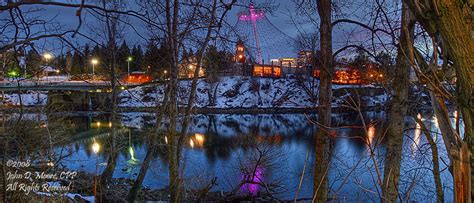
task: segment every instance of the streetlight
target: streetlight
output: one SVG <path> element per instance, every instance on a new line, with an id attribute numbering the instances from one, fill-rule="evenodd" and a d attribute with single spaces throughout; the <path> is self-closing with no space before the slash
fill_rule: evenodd
<path id="1" fill-rule="evenodd" d="M 166 78 L 167 70 L 164 70 L 164 78 L 162 79 L 166 80 Z"/>
<path id="2" fill-rule="evenodd" d="M 44 58 L 46 62 L 50 62 L 48 61 L 51 60 L 53 58 L 52 54 L 48 53 L 44 53 L 43 55 L 43 59 Z"/>
<path id="3" fill-rule="evenodd" d="M 95 72 L 95 65 L 98 64 L 98 60 L 94 58 L 94 59 L 91 60 L 92 66 L 93 66 L 92 73 L 92 80 L 94 80 Z"/>
<path id="4" fill-rule="evenodd" d="M 127 59 L 127 72 L 129 76 L 130 74 L 130 62 L 132 61 L 132 57 L 130 55 Z"/>

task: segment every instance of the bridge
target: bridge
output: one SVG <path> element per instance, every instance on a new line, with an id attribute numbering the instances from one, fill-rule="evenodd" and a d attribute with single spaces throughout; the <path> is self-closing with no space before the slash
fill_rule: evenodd
<path id="1" fill-rule="evenodd" d="M 0 81 L 0 91 L 11 92 L 31 90 L 38 91 L 81 91 L 102 90 L 111 88 L 111 81 L 44 81 L 22 80 L 15 80 L 13 81 Z M 118 83 L 115 85 L 121 89 L 125 89 L 132 88 L 138 86 L 145 85 L 140 83 Z"/>

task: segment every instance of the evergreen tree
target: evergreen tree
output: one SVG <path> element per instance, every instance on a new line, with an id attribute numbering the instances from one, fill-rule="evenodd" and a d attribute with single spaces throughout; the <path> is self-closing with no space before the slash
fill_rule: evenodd
<path id="1" fill-rule="evenodd" d="M 212 82 L 216 81 L 219 74 L 220 73 L 224 71 L 229 67 L 232 62 L 233 58 L 233 54 L 225 51 L 223 49 L 222 51 L 218 51 L 217 47 L 213 45 L 212 45 L 207 48 L 207 49 L 203 59 L 203 67 L 205 70 L 208 79 Z"/>
<path id="2" fill-rule="evenodd" d="M 158 72 L 157 74 L 162 77 L 165 75 L 164 72 L 166 70 L 169 70 L 170 68 L 172 59 L 171 57 L 172 57 L 169 47 L 165 42 L 162 42 L 159 47 L 157 56 L 156 69 Z M 169 73 L 169 71 L 168 71 L 168 75 Z"/>
<path id="3" fill-rule="evenodd" d="M 101 74 L 105 73 L 104 69 L 103 64 L 106 64 L 108 61 L 107 55 L 105 54 L 105 50 L 99 45 L 95 45 L 91 53 L 92 58 L 94 58 L 98 60 L 98 64 L 94 66 L 95 71 L 94 69 L 95 74 Z M 92 72 L 92 70 L 91 70 L 86 73 L 91 74 Z"/>
<path id="4" fill-rule="evenodd" d="M 35 50 L 31 50 L 27 53 L 26 60 L 27 74 L 31 75 L 35 75 L 41 68 L 41 66 L 45 65 L 41 55 Z"/>
<path id="5" fill-rule="evenodd" d="M 72 74 L 84 74 L 85 72 L 83 68 L 83 57 L 76 51 L 75 51 L 72 58 L 72 63 L 73 65 L 71 71 Z"/>
<path id="6" fill-rule="evenodd" d="M 143 52 L 140 45 L 136 46 L 134 46 L 132 52 L 131 57 L 132 55 L 132 60 L 130 63 L 130 71 L 141 71 L 142 69 L 143 56 Z"/>
<path id="7" fill-rule="evenodd" d="M 69 72 L 67 73 L 72 73 L 73 61 L 73 57 L 71 53 L 72 52 L 67 52 L 66 56 L 65 57 L 66 62 L 65 63 L 65 71 Z"/>
<path id="8" fill-rule="evenodd" d="M 123 41 L 123 42 L 119 48 L 117 55 L 117 64 L 119 68 L 117 69 L 121 70 L 122 73 L 126 73 L 127 71 L 127 61 L 126 61 L 129 56 L 131 56 L 130 49 L 127 44 L 126 41 Z"/>
<path id="9" fill-rule="evenodd" d="M 159 50 L 154 40 L 150 40 L 147 45 L 147 47 L 144 56 L 143 65 L 145 69 L 146 67 L 147 72 L 152 75 L 158 77 L 160 72 L 159 70 L 160 64 L 159 65 L 160 59 Z"/>

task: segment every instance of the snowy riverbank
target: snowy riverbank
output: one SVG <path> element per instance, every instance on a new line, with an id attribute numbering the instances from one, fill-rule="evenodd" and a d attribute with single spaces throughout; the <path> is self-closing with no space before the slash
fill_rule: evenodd
<path id="1" fill-rule="evenodd" d="M 263 78 L 241 77 L 224 77 L 215 83 L 209 83 L 202 79 L 198 82 L 196 94 L 195 107 L 202 108 L 222 109 L 237 108 L 308 108 L 317 106 L 318 84 L 318 80 L 309 80 L 299 79 L 295 77 L 274 79 L 272 78 Z M 119 96 L 120 100 L 119 107 L 155 107 L 163 101 L 164 89 L 162 86 L 156 87 L 138 87 L 121 92 Z M 370 85 L 361 86 L 347 85 L 333 85 L 335 95 L 333 106 L 339 106 L 351 96 L 357 96 L 352 94 L 347 90 L 355 90 L 362 91 L 369 88 L 376 89 Z M 362 106 L 372 106 L 383 105 L 387 100 L 387 96 L 384 92 L 370 96 L 362 93 L 360 94 Z M 181 81 L 178 90 L 178 103 L 181 105 L 186 105 L 191 87 L 191 81 Z"/>
<path id="2" fill-rule="evenodd" d="M 231 77 L 223 77 L 214 83 L 210 83 L 203 79 L 199 79 L 196 92 L 195 107 L 202 109 L 303 109 L 316 107 L 318 98 L 318 80 L 293 77 L 285 78 L 259 78 L 236 76 Z M 362 107 L 371 107 L 384 105 L 387 100 L 387 95 L 381 88 L 377 88 L 371 85 L 365 85 L 361 86 L 353 85 L 333 85 L 333 92 L 334 98 L 333 107 L 339 107 L 348 101 L 350 97 L 359 96 Z M 125 109 L 151 108 L 161 104 L 164 96 L 164 86 L 161 85 L 157 86 L 147 85 L 121 91 L 118 96 L 120 108 Z M 46 91 L 29 91 L 21 94 L 13 93 L 4 95 L 6 106 L 17 106 L 21 105 L 30 107 L 43 106 L 47 104 L 48 96 Z M 183 80 L 179 82 L 178 95 L 178 103 L 181 107 L 187 105 L 189 94 L 191 87 L 191 80 Z"/>

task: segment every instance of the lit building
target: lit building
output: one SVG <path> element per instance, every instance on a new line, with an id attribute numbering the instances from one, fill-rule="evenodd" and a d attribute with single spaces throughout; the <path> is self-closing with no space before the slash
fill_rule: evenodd
<path id="1" fill-rule="evenodd" d="M 282 73 L 282 71 L 281 66 L 275 65 L 256 64 L 253 65 L 253 70 L 252 75 L 258 77 L 281 77 Z"/>
<path id="2" fill-rule="evenodd" d="M 236 45 L 236 52 L 235 59 L 236 63 L 240 63 L 241 64 L 245 63 L 246 59 L 245 54 L 245 50 L 244 43 L 240 40 L 239 40 Z"/>
<path id="3" fill-rule="evenodd" d="M 336 63 L 334 68 L 335 70 L 333 76 L 332 83 L 337 84 L 359 84 L 382 83 L 386 83 L 385 77 L 382 71 L 375 65 L 371 63 L 365 64 L 360 67 L 356 67 L 352 65 L 344 64 L 340 63 Z M 313 72 L 313 77 L 320 78 L 320 70 L 316 68 Z"/>
<path id="4" fill-rule="evenodd" d="M 281 67 L 286 68 L 297 68 L 298 66 L 298 65 L 295 58 L 281 58 L 280 61 Z"/>

